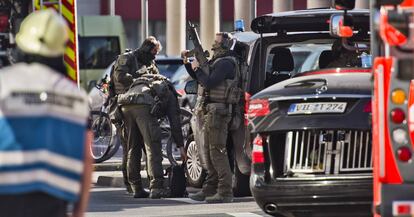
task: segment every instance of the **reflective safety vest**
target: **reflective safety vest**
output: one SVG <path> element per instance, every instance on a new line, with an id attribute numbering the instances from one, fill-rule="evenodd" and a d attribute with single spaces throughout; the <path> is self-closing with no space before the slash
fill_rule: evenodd
<path id="1" fill-rule="evenodd" d="M 41 191 L 70 202 L 78 201 L 81 187 L 81 180 L 83 172 L 84 147 L 86 124 L 89 113 L 88 100 L 86 93 L 78 89 L 77 85 L 62 75 L 57 73 L 50 68 L 39 64 L 29 64 L 22 63 L 0 70 L 0 194 L 17 194 Z"/>

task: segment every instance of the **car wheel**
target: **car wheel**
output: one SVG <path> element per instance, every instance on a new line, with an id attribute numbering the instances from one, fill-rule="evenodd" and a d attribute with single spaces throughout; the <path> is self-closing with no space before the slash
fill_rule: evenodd
<path id="1" fill-rule="evenodd" d="M 189 186 L 194 187 L 201 188 L 203 183 L 206 176 L 206 171 L 202 168 L 200 160 L 198 148 L 192 136 L 188 139 L 186 149 L 187 155 L 186 168 L 186 172 L 187 182 Z"/>
<path id="2" fill-rule="evenodd" d="M 250 188 L 249 185 L 250 176 L 248 175 L 244 175 L 239 169 L 237 163 L 237 161 L 234 162 L 234 167 L 233 172 L 234 170 L 233 179 L 233 185 L 232 183 L 233 189 L 233 194 L 235 197 L 239 197 L 250 196 L 251 194 Z"/>

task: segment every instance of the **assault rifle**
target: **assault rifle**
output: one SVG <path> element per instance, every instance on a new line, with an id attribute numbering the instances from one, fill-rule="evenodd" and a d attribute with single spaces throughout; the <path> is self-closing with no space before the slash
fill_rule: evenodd
<path id="1" fill-rule="evenodd" d="M 195 25 L 188 21 L 187 33 L 189 37 L 189 39 L 193 42 L 194 46 L 195 47 L 186 54 L 187 57 L 194 56 L 200 64 L 201 65 L 203 65 L 208 61 L 209 53 L 207 50 L 204 50 L 201 44 L 200 39 L 197 32 Z"/>

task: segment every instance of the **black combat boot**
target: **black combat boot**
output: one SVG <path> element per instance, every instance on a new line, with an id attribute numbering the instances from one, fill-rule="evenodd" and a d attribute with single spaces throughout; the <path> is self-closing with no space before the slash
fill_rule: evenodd
<path id="1" fill-rule="evenodd" d="M 136 198 L 147 198 L 149 197 L 149 193 L 145 190 L 143 189 L 141 189 L 135 192 L 134 193 L 133 197 Z"/>
<path id="2" fill-rule="evenodd" d="M 229 203 L 233 202 L 233 196 L 231 195 L 221 195 L 218 193 L 216 193 L 216 194 L 210 197 L 206 197 L 205 201 L 208 203 Z"/>

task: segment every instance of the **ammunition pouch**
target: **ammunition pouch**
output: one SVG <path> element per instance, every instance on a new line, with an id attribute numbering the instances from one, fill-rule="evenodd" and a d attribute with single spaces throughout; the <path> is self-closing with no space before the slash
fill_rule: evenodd
<path id="1" fill-rule="evenodd" d="M 208 91 L 207 96 L 208 94 L 208 99 L 212 102 L 232 104 L 238 104 L 240 100 L 243 95 L 243 91 L 241 88 L 241 76 L 238 64 L 238 61 L 233 57 L 227 56 L 229 57 L 226 57 L 220 58 L 214 61 L 211 67 L 214 68 L 210 70 L 214 70 L 215 65 L 219 60 L 226 59 L 232 61 L 234 64 L 235 69 L 235 73 L 234 78 L 230 79 L 227 79 L 216 87 L 213 88 L 209 90 Z"/>
<path id="2" fill-rule="evenodd" d="M 239 103 L 240 100 L 242 95 L 243 95 L 243 90 L 240 88 L 236 87 L 233 87 L 229 88 L 228 92 L 226 92 L 226 103 L 232 104 L 236 104 Z"/>
<path id="3" fill-rule="evenodd" d="M 118 104 L 121 105 L 125 105 L 136 104 L 141 105 L 143 104 L 150 105 L 154 104 L 154 100 L 152 96 L 148 94 L 142 93 L 134 93 L 126 92 L 128 93 L 118 95 Z"/>
<path id="4" fill-rule="evenodd" d="M 220 103 L 235 104 L 239 103 L 240 100 L 243 93 L 243 89 L 233 86 L 221 86 L 221 87 L 213 89 L 209 91 L 208 96 L 209 101 L 214 102 Z M 228 82 L 230 81 L 225 81 Z"/>

